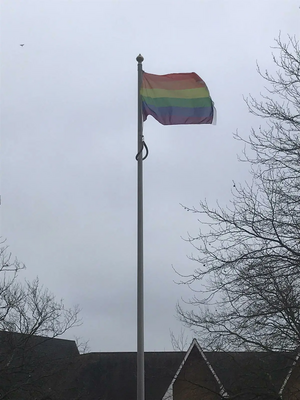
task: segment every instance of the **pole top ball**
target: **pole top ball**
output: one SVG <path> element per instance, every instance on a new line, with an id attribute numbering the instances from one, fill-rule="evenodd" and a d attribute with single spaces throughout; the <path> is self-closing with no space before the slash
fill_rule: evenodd
<path id="1" fill-rule="evenodd" d="M 138 63 L 142 63 L 144 60 L 143 56 L 140 54 L 136 57 L 136 59 Z"/>

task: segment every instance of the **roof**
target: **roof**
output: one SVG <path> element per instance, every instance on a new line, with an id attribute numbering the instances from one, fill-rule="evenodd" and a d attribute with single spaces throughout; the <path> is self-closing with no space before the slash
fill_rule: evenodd
<path id="1" fill-rule="evenodd" d="M 28 335 L 18 333 L 4 332 L 0 332 L 0 398 L 7 398 L 10 400 L 34 400 L 42 400 L 48 383 L 46 378 L 55 374 L 58 370 L 62 370 L 62 366 L 70 360 L 80 356 L 75 341 Z"/>
<path id="2" fill-rule="evenodd" d="M 205 352 L 207 359 L 214 369 L 229 396 L 238 396 L 238 399 L 244 400 L 255 398 L 254 395 L 259 396 L 260 399 L 267 398 L 277 398 L 284 381 L 290 370 L 293 360 L 292 355 L 287 353 L 255 352 Z"/>
<path id="3" fill-rule="evenodd" d="M 7 354 L 12 352 L 16 353 L 20 356 L 25 352 L 36 357 L 46 357 L 52 360 L 78 356 L 79 352 L 75 341 L 48 337 L 25 334 L 14 332 L 0 331 L 0 360 L 4 358 Z"/>
<path id="4" fill-rule="evenodd" d="M 67 368 L 66 374 L 55 380 L 53 388 L 61 387 L 62 399 L 73 399 L 76 394 L 70 389 L 76 387 L 76 392 L 81 394 L 85 400 L 105 399 L 114 400 L 120 400 L 120 395 L 123 400 L 131 400 L 136 398 L 136 381 L 137 357 L 135 352 L 128 352 L 124 353 L 91 353 L 82 355 L 73 360 L 70 363 Z M 145 396 L 146 400 L 157 400 L 162 398 L 168 387 L 184 356 L 185 352 L 145 352 Z"/>

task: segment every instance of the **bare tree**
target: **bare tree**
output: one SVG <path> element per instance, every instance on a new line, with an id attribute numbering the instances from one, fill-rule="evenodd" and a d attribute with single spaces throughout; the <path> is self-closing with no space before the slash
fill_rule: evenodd
<path id="1" fill-rule="evenodd" d="M 287 351 L 293 350 L 300 345 L 300 48 L 296 37 L 289 37 L 286 44 L 279 37 L 276 43 L 274 61 L 278 68 L 275 76 L 257 69 L 267 84 L 267 93 L 258 101 L 252 97 L 246 99 L 250 112 L 264 119 L 263 125 L 258 131 L 252 130 L 249 138 L 245 139 L 239 134 L 234 135 L 246 145 L 241 160 L 251 165 L 251 182 L 245 185 L 234 185 L 231 203 L 225 207 L 218 204 L 213 208 L 205 201 L 200 202 L 199 208 L 184 207 L 198 216 L 201 223 L 201 229 L 198 235 L 188 237 L 189 241 L 197 251 L 197 257 L 190 258 L 198 264 L 192 276 L 182 276 L 182 282 L 190 285 L 195 292 L 193 297 L 185 304 L 178 305 L 178 314 L 182 321 L 196 332 L 204 347 L 212 349 L 232 349 Z"/>
<path id="2" fill-rule="evenodd" d="M 0 251 L 0 399 L 30 399 L 34 398 L 41 399 L 49 395 L 47 380 L 56 374 L 63 368 L 63 362 L 67 362 L 70 357 L 79 354 L 76 346 L 57 351 L 57 346 L 52 340 L 81 323 L 79 316 L 79 307 L 66 308 L 62 300 L 57 300 L 51 292 L 40 284 L 38 278 L 31 282 L 20 280 L 19 272 L 26 267 L 16 259 L 12 260 L 7 248 L 4 244 Z M 56 398 L 51 395 L 50 399 Z"/>
<path id="3" fill-rule="evenodd" d="M 27 281 L 22 282 L 18 277 L 18 273 L 25 268 L 25 265 L 12 257 L 3 241 L 0 250 L 0 330 L 23 333 L 30 335 L 40 335 L 50 337 L 56 337 L 61 335 L 71 328 L 80 324 L 79 313 L 79 307 L 69 308 L 65 307 L 62 300 L 56 300 L 55 296 L 46 288 L 41 285 L 38 278 L 31 282 Z"/>
<path id="4" fill-rule="evenodd" d="M 26 283 L 13 282 L 3 295 L 6 304 L 8 305 L 5 318 L 0 323 L 0 328 L 4 330 L 32 335 L 40 335 L 50 337 L 56 337 L 61 335 L 71 328 L 80 324 L 78 305 L 73 308 L 65 308 L 62 300 L 56 300 L 54 295 L 46 288 L 41 286 L 37 277 L 33 282 L 24 281 Z"/>
<path id="5" fill-rule="evenodd" d="M 74 340 L 75 338 L 76 345 L 80 354 L 85 354 L 90 352 L 89 342 L 88 340 L 84 340 L 80 337 L 75 336 Z"/>
<path id="6" fill-rule="evenodd" d="M 13 300 L 12 298 L 8 298 L 7 294 L 15 289 L 14 288 L 18 272 L 26 267 L 16 259 L 12 259 L 12 255 L 8 252 L 8 247 L 3 240 L 0 244 L 0 327 L 2 327 L 6 320 L 8 315 L 14 306 Z"/>
<path id="7" fill-rule="evenodd" d="M 189 343 L 189 339 L 184 329 L 181 329 L 179 334 L 177 335 L 175 335 L 173 331 L 170 331 L 170 336 L 172 347 L 174 351 L 185 351 L 188 349 Z"/>

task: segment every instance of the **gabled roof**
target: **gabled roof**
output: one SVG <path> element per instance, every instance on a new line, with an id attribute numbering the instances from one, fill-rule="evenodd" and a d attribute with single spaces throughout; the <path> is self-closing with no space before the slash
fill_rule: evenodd
<path id="1" fill-rule="evenodd" d="M 299 348 L 298 348 L 295 354 L 294 360 L 293 360 L 286 377 L 282 385 L 281 386 L 279 393 L 279 394 L 281 397 L 291 377 L 297 366 L 297 364 L 299 369 L 299 364 L 298 362 L 300 358 L 300 352 Z"/>
<path id="2" fill-rule="evenodd" d="M 228 395 L 220 379 L 210 362 L 208 361 L 206 356 L 196 339 L 193 339 L 193 340 L 181 363 L 172 380 L 168 388 L 168 389 L 164 395 L 163 399 L 171 399 L 173 398 L 172 391 L 173 386 L 176 380 L 181 372 L 192 352 L 196 349 L 205 362 L 209 370 L 217 383 L 219 390 L 220 395 L 224 397 L 228 397 Z"/>
<path id="3" fill-rule="evenodd" d="M 199 355 L 205 362 L 215 380 L 219 389 L 219 394 L 224 398 L 234 397 L 240 400 L 245 400 L 257 398 L 264 399 L 277 399 L 289 375 L 295 359 L 295 354 L 290 353 L 268 352 L 204 352 L 198 342 L 194 339 L 181 364 L 175 375 L 169 388 L 164 397 L 169 399 L 172 398 L 172 387 L 184 367 L 186 370 L 187 361 L 193 352 L 198 351 Z M 200 384 L 195 381 L 195 385 Z M 191 368 L 195 368 L 194 364 Z"/>

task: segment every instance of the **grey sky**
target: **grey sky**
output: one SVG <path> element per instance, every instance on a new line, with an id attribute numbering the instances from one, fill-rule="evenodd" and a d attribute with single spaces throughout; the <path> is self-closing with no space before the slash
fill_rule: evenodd
<path id="1" fill-rule="evenodd" d="M 169 330 L 179 332 L 182 325 L 174 318 L 176 301 L 190 294 L 187 288 L 173 284 L 176 277 L 171 265 L 183 272 L 190 273 L 195 265 L 185 257 L 193 250 L 180 238 L 188 232 L 196 233 L 199 227 L 195 216 L 185 212 L 179 203 L 197 207 L 199 199 L 218 200 L 224 204 L 229 201 L 232 180 L 243 182 L 248 177 L 247 166 L 239 164 L 236 156 L 242 146 L 231 137 L 236 128 L 245 136 L 262 122 L 250 115 L 242 98 L 250 93 L 258 97 L 264 84 L 256 72 L 256 61 L 265 69 L 274 70 L 270 48 L 278 34 L 299 34 L 300 4 L 297 0 L 213 1 L 126 1 L 1 0 L 1 237 L 6 238 L 12 252 L 28 266 L 22 275 L 29 279 L 39 276 L 41 282 L 70 306 L 77 303 L 82 307 L 83 326 L 67 334 L 70 339 L 75 335 L 88 340 L 92 351 L 123 351 L 136 349 L 136 192 L 137 68 L 135 58 L 141 52 L 144 58 L 143 70 L 158 74 L 196 71 L 208 86 L 218 112 L 217 126 L 161 126 L 149 116 L 143 128 L 150 154 L 144 165 L 145 253 L 145 350 L 171 349 Z"/>

